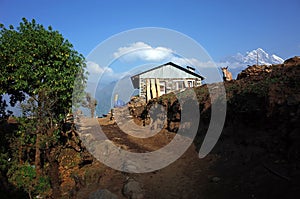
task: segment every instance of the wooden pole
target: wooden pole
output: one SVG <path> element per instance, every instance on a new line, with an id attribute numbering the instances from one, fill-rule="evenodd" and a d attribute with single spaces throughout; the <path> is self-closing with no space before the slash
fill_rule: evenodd
<path id="1" fill-rule="evenodd" d="M 155 78 L 157 79 L 155 79 L 156 83 L 157 97 L 160 97 L 161 96 L 160 89 L 160 84 L 159 79 Z"/>
<path id="2" fill-rule="evenodd" d="M 146 79 L 146 101 L 148 102 L 151 98 L 150 87 L 150 83 L 149 79 Z"/>
<path id="3" fill-rule="evenodd" d="M 150 79 L 151 83 L 151 88 L 152 98 L 156 98 L 157 96 L 155 83 L 155 79 Z"/>
<path id="4" fill-rule="evenodd" d="M 184 85 L 186 89 L 187 87 L 188 89 L 189 85 L 186 79 L 184 79 Z"/>

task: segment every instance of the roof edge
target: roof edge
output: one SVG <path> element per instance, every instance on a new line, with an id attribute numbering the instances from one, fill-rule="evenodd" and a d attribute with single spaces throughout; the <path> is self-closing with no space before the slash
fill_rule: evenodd
<path id="1" fill-rule="evenodd" d="M 198 77 L 202 80 L 203 80 L 206 78 L 202 76 L 187 69 L 172 62 L 168 62 L 164 64 L 158 66 L 145 71 L 137 74 L 133 75 L 131 78 L 142 75 L 143 74 L 148 72 L 159 68 L 167 65 L 171 65 L 179 69 L 184 71 L 185 72 Z"/>

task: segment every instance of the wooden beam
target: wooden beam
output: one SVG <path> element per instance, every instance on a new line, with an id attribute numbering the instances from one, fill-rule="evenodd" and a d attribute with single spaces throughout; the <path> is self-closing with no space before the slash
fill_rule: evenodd
<path id="1" fill-rule="evenodd" d="M 187 88 L 189 87 L 188 83 L 186 79 L 184 79 L 184 87 Z"/>
<path id="2" fill-rule="evenodd" d="M 151 98 L 150 86 L 150 82 L 149 79 L 146 79 L 146 101 L 148 102 Z"/>
<path id="3" fill-rule="evenodd" d="M 157 96 L 158 97 L 162 96 L 161 95 L 160 90 L 160 82 L 158 78 L 155 79 L 156 84 Z"/>
<path id="4" fill-rule="evenodd" d="M 155 83 L 155 79 L 150 79 L 151 83 L 151 88 L 152 98 L 156 98 L 157 96 L 156 88 Z"/>

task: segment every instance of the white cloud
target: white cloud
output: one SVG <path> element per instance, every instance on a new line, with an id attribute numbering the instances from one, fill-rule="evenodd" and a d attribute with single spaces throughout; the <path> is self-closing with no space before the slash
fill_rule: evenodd
<path id="1" fill-rule="evenodd" d="M 126 62 L 134 61 L 138 59 L 139 60 L 145 61 L 164 62 L 168 62 L 170 61 L 183 67 L 188 66 L 192 66 L 202 68 L 216 67 L 216 65 L 213 61 L 203 62 L 195 58 L 186 58 L 180 57 L 176 54 L 174 50 L 164 47 L 161 46 L 157 47 L 153 47 L 143 42 L 136 42 L 124 47 L 121 47 L 113 54 L 114 58 L 119 58 Z"/>
<path id="2" fill-rule="evenodd" d="M 102 67 L 97 64 L 97 63 L 90 61 L 88 61 L 87 64 L 87 72 L 88 70 L 89 74 L 93 74 L 97 75 L 101 74 L 105 72 L 106 73 L 113 73 L 113 70 L 110 68 L 106 67 Z"/>
<path id="3" fill-rule="evenodd" d="M 101 77 L 105 76 L 106 77 L 110 77 L 115 75 L 114 71 L 110 68 L 106 67 L 102 67 L 98 64 L 94 62 L 90 61 L 87 61 L 87 66 L 86 71 L 87 69 L 89 76 L 88 74 L 87 84 L 87 88 L 86 88 L 88 92 L 93 92 L 97 86 Z"/>
<path id="4" fill-rule="evenodd" d="M 193 66 L 199 68 L 206 68 L 215 67 L 218 65 L 212 61 L 202 62 L 195 58 L 186 58 L 176 57 L 172 57 L 170 61 L 183 67 L 186 66 Z"/>
<path id="5" fill-rule="evenodd" d="M 141 60 L 148 61 L 163 61 L 163 60 L 171 58 L 173 55 L 174 51 L 168 48 L 162 47 L 153 47 L 143 42 L 136 42 L 136 43 L 129 44 L 131 45 L 125 47 L 121 47 L 113 54 L 114 58 L 120 58 L 124 60 L 125 61 L 131 61 L 139 59 Z"/>
<path id="6" fill-rule="evenodd" d="M 94 89 L 98 86 L 99 82 L 101 84 L 106 84 L 124 77 L 128 75 L 131 75 L 127 72 L 121 72 L 119 73 L 114 71 L 112 68 L 108 67 L 102 67 L 98 64 L 92 61 L 87 61 L 87 68 L 86 70 L 88 71 L 87 88 L 89 91 Z"/>

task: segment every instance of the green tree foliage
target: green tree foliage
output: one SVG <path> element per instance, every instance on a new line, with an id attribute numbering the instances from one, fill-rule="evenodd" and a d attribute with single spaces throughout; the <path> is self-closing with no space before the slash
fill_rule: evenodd
<path id="1" fill-rule="evenodd" d="M 30 199 L 33 198 L 33 195 L 37 195 L 40 193 L 44 193 L 49 192 L 50 188 L 50 185 L 48 177 L 44 176 L 43 176 L 38 179 L 37 178 L 36 171 L 33 165 L 28 164 L 27 162 L 23 164 L 16 164 L 10 168 L 9 172 L 8 170 L 9 181 L 17 187 L 21 189 L 24 189 L 28 194 Z"/>
<path id="2" fill-rule="evenodd" d="M 1 87 L 0 94 L 6 93 L 11 94 L 11 104 L 24 100 L 25 94 L 35 97 L 38 102 L 38 95 L 42 92 L 46 92 L 48 99 L 53 99 L 56 103 L 53 112 L 56 116 L 66 113 L 71 104 L 74 82 L 77 75 L 83 84 L 85 82 L 84 71 L 85 64 L 84 57 L 74 50 L 72 45 L 69 41 L 64 39 L 62 35 L 57 31 L 53 31 L 51 27 L 45 29 L 42 25 L 38 24 L 33 20 L 30 22 L 23 18 L 23 21 L 17 29 L 11 28 L 7 29 L 3 26 L 0 32 L 0 62 L 1 68 L 0 83 Z"/>
<path id="3" fill-rule="evenodd" d="M 37 185 L 43 173 L 43 163 L 46 156 L 41 157 L 41 152 L 50 154 L 50 149 L 55 147 L 58 138 L 62 128 L 63 120 L 72 107 L 72 98 L 79 101 L 83 95 L 86 79 L 85 69 L 86 65 L 84 57 L 73 49 L 72 44 L 61 35 L 58 31 L 53 31 L 51 27 L 45 28 L 41 25 L 36 23 L 35 20 L 29 21 L 24 18 L 17 28 L 10 25 L 8 28 L 0 24 L 0 64 L 1 68 L 0 79 L 0 96 L 6 94 L 10 94 L 10 103 L 13 107 L 18 101 L 23 103 L 23 110 L 27 118 L 22 120 L 20 124 L 20 129 L 16 135 L 19 140 L 14 143 L 16 149 L 29 152 L 33 150 L 35 155 L 26 157 L 22 154 L 13 156 L 21 166 L 15 168 L 22 173 L 24 168 L 30 168 L 24 162 L 28 161 L 31 166 L 34 161 L 35 175 L 34 179 L 37 180 L 32 184 Z M 17 175 L 11 175 L 12 179 L 17 179 Z M 33 188 L 25 190 L 32 192 Z M 2 109 L 0 114 L 4 114 L 3 108 Z M 5 103 L 1 102 L 3 106 L 1 107 L 5 107 Z M 17 187 L 27 187 L 19 185 Z M 26 182 L 20 181 L 21 184 Z M 32 177 L 26 176 L 30 179 Z"/>

